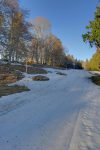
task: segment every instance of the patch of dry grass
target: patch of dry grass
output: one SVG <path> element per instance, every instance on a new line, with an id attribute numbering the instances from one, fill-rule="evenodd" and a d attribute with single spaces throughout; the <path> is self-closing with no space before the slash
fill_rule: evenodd
<path id="1" fill-rule="evenodd" d="M 26 72 L 26 67 L 23 65 L 11 65 L 8 64 L 4 65 L 0 65 L 0 73 L 12 73 L 13 71 L 13 73 L 17 70 L 21 72 Z M 47 74 L 47 71 L 39 67 L 28 66 L 27 70 L 28 74 Z"/>
<path id="2" fill-rule="evenodd" d="M 91 81 L 97 85 L 99 85 L 100 87 L 100 75 L 98 75 L 90 77 Z"/>
<path id="3" fill-rule="evenodd" d="M 31 91 L 25 86 L 13 85 L 14 86 L 2 85 L 4 86 L 0 86 L 0 97 L 5 96 L 16 93 L 20 93 L 26 91 Z"/>
<path id="4" fill-rule="evenodd" d="M 16 73 L 15 71 L 14 73 L 10 73 L 0 74 L 0 85 L 3 85 L 13 83 L 17 81 L 22 79 L 24 76 L 23 77 L 22 73 L 17 73 L 19 72 Z"/>
<path id="5" fill-rule="evenodd" d="M 23 77 L 23 72 L 27 71 L 26 70 L 26 67 L 23 65 L 15 65 L 5 64 L 1 64 L 0 67 L 0 97 L 3 96 L 9 95 L 11 94 L 18 93 L 26 91 L 30 91 L 29 90 L 26 86 L 20 86 L 16 85 L 12 86 L 8 86 L 7 84 L 14 83 L 19 80 L 21 80 L 24 76 Z M 28 66 L 28 73 L 31 74 L 47 74 L 47 71 L 43 69 L 38 67 L 34 67 Z"/>

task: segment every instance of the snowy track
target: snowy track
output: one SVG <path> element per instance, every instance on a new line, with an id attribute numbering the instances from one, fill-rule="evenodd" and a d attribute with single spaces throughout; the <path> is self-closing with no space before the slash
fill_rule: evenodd
<path id="1" fill-rule="evenodd" d="M 100 150 L 100 107 L 100 88 L 91 83 L 87 78 L 91 75 L 87 71 L 70 70 L 68 71 L 64 70 L 61 72 L 67 73 L 67 76 L 61 76 L 56 74 L 56 70 L 50 69 L 52 72 L 47 75 L 50 79 L 50 81 L 44 82 L 33 82 L 30 78 L 31 76 L 24 79 L 17 84 L 24 84 L 28 86 L 31 90 L 31 91 L 23 93 L 12 95 L 5 97 L 0 98 L 0 150 Z"/>

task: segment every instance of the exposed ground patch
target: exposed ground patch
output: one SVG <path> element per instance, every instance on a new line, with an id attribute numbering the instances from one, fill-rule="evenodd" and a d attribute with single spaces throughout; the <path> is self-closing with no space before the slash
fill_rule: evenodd
<path id="1" fill-rule="evenodd" d="M 40 75 L 36 76 L 35 75 L 32 79 L 32 80 L 37 81 L 48 81 L 50 79 L 48 77 Z"/>
<path id="2" fill-rule="evenodd" d="M 17 70 L 21 72 L 26 72 L 26 68 L 25 65 L 17 65 L 3 64 L 5 65 L 0 65 L 0 73 L 6 73 L 4 72 L 9 73 L 11 73 L 16 71 Z M 43 69 L 38 67 L 28 66 L 27 71 L 28 74 L 47 74 L 47 71 Z"/>
<path id="3" fill-rule="evenodd" d="M 90 77 L 91 81 L 97 85 L 99 85 L 100 87 L 100 75 L 98 75 Z"/>
<path id="4" fill-rule="evenodd" d="M 14 86 L 2 85 L 4 86 L 0 86 L 0 97 L 5 96 L 16 93 L 20 93 L 25 91 L 29 91 L 29 89 L 25 86 L 13 85 Z"/>
<path id="5" fill-rule="evenodd" d="M 68 75 L 66 74 L 61 72 L 57 72 L 56 74 L 64 76 Z"/>

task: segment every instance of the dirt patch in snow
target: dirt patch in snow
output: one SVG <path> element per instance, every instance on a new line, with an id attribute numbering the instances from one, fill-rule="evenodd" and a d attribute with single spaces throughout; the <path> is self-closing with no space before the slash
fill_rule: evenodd
<path id="1" fill-rule="evenodd" d="M 17 70 L 21 72 L 26 72 L 26 68 L 25 65 L 14 65 L 6 64 L 2 64 L 4 65 L 0 65 L 0 74 L 3 73 L 11 73 L 16 71 Z M 27 71 L 28 74 L 47 74 L 47 71 L 43 69 L 38 67 L 28 66 Z"/>
<path id="2" fill-rule="evenodd" d="M 0 74 L 0 86 L 3 85 L 4 85 L 16 82 L 16 81 L 20 80 L 24 77 L 22 73 L 18 71 L 14 71 L 16 72 L 8 73 Z"/>
<path id="3" fill-rule="evenodd" d="M 61 72 L 57 72 L 56 74 L 64 76 L 68 75 L 66 74 Z"/>
<path id="4" fill-rule="evenodd" d="M 16 93 L 20 93 L 26 91 L 30 91 L 26 86 L 22 86 L 16 85 L 10 86 L 6 85 L 4 86 L 0 86 L 0 97 L 5 96 Z"/>
<path id="5" fill-rule="evenodd" d="M 48 77 L 40 75 L 36 76 L 35 75 L 32 79 L 35 81 L 48 81 L 50 79 Z"/>
<path id="6" fill-rule="evenodd" d="M 90 76 L 91 81 L 97 85 L 99 85 L 100 87 L 100 75 L 96 75 L 91 77 Z"/>

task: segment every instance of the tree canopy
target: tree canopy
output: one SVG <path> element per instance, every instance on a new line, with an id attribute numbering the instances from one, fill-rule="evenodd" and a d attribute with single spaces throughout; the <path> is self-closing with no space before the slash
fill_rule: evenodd
<path id="1" fill-rule="evenodd" d="M 100 7 L 97 7 L 97 9 L 95 13 L 95 16 L 93 21 L 90 21 L 89 25 L 87 27 L 86 25 L 87 33 L 82 35 L 83 37 L 83 41 L 85 42 L 89 42 L 89 43 L 91 47 L 96 46 L 97 49 L 100 49 Z"/>
<path id="2" fill-rule="evenodd" d="M 96 70 L 94 71 L 100 71 L 100 50 L 97 50 L 95 54 L 94 54 L 90 60 L 85 62 L 85 69 L 90 70 L 94 70 L 92 71 Z"/>

